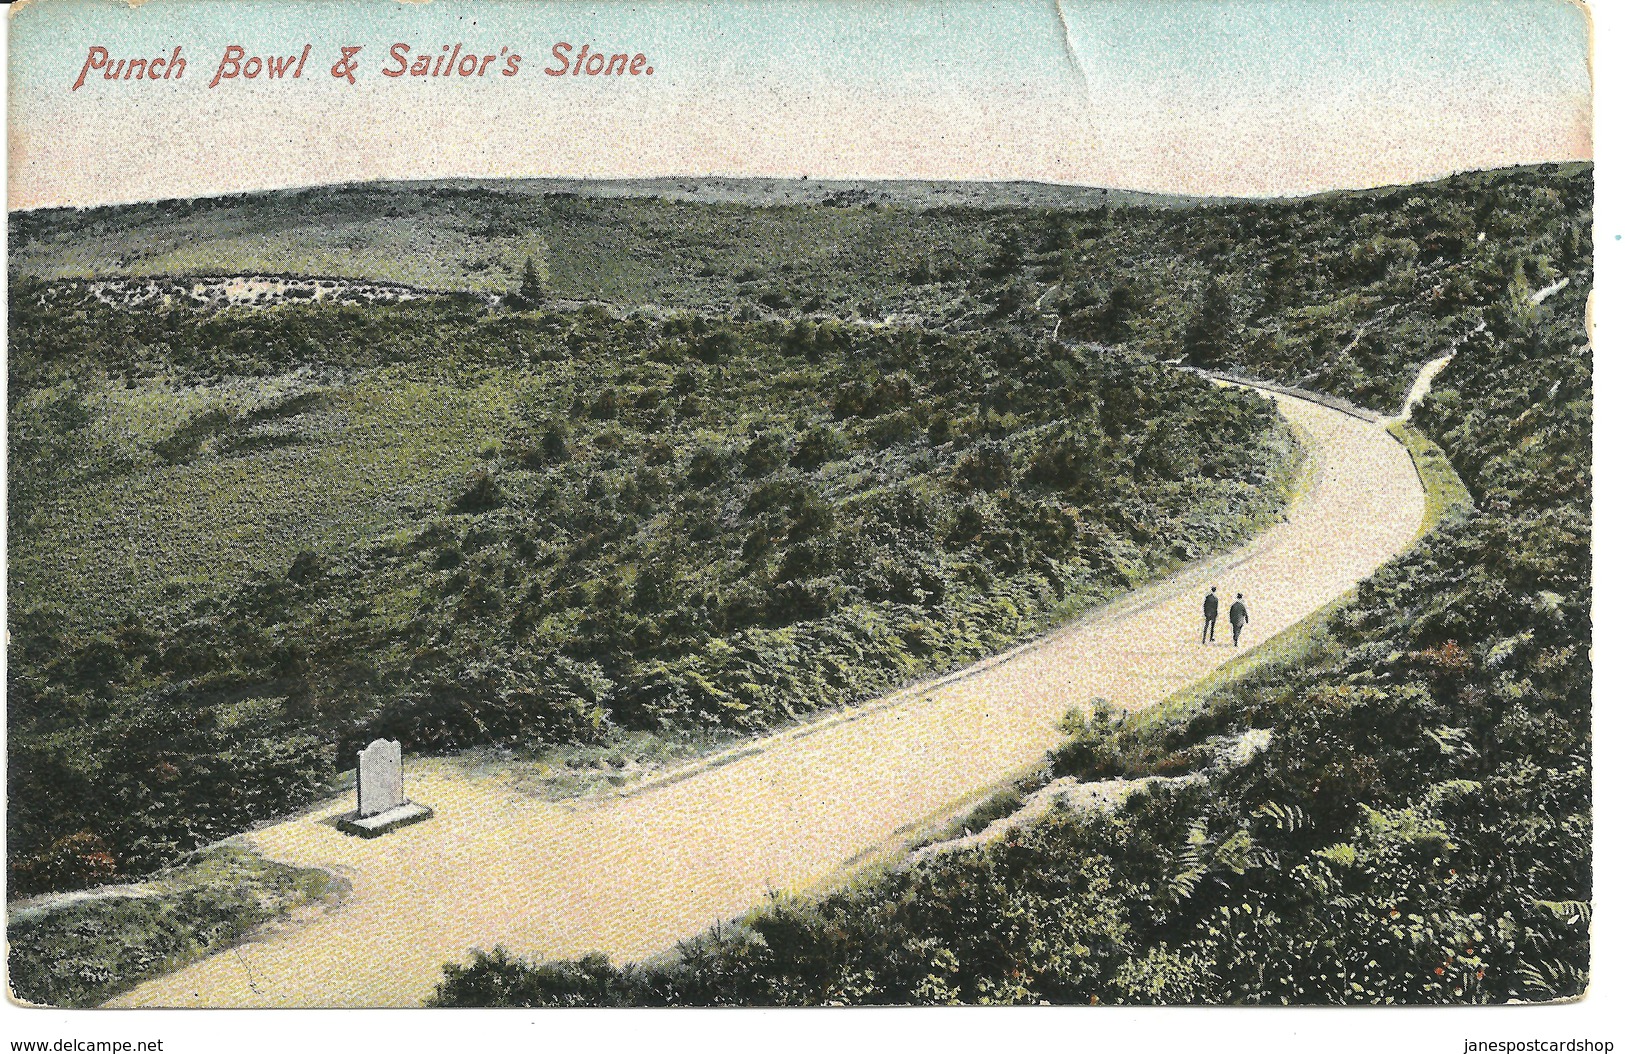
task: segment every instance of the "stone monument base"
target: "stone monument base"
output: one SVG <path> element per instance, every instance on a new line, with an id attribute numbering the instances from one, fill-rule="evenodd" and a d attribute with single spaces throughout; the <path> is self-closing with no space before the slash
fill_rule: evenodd
<path id="1" fill-rule="evenodd" d="M 432 808 L 412 802 L 406 802 L 387 810 L 364 818 L 352 812 L 337 821 L 337 828 L 345 833 L 365 838 L 374 838 L 403 827 L 431 818 L 434 814 Z"/>

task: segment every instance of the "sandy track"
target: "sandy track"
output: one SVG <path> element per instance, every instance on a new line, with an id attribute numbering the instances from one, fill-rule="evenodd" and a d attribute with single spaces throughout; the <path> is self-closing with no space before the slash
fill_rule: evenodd
<path id="1" fill-rule="evenodd" d="M 1199 646 L 1200 600 L 1211 583 L 1228 599 L 1244 591 L 1252 616 L 1243 644 L 1254 647 L 1340 594 L 1413 541 L 1422 521 L 1425 495 L 1406 452 L 1382 427 L 1287 395 L 1276 399 L 1309 450 L 1309 483 L 1286 521 L 1237 551 L 1208 560 L 1101 609 L 1032 644 L 947 677 L 754 743 L 723 763 L 691 766 L 684 775 L 622 798 L 551 804 L 521 795 L 500 779 L 477 780 L 427 759 L 409 768 L 408 792 L 436 809 L 436 818 L 376 840 L 351 839 L 321 822 L 352 807 L 349 797 L 245 838 L 269 858 L 335 870 L 354 884 L 342 906 L 275 927 L 255 940 L 143 985 L 114 1003 L 129 1006 L 382 1006 L 418 1004 L 433 990 L 442 964 L 498 944 L 527 957 L 566 957 L 597 950 L 622 960 L 645 956 L 760 904 L 769 890 L 803 891 L 848 875 L 864 856 L 896 842 L 899 832 L 1036 761 L 1061 738 L 1056 723 L 1068 707 L 1102 696 L 1128 708 L 1145 706 L 1205 676 L 1234 655 L 1221 616 L 1222 645 Z"/>

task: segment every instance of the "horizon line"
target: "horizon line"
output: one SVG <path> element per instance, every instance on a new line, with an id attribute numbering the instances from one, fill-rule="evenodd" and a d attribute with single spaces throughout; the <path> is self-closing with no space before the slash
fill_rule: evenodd
<path id="1" fill-rule="evenodd" d="M 272 185 L 179 197 L 138 198 L 89 204 L 36 205 L 7 208 L 7 215 L 70 211 L 83 212 L 177 202 L 193 202 L 286 193 L 415 184 L 557 182 L 620 184 L 656 183 L 683 180 L 715 180 L 768 183 L 829 183 L 1004 186 L 1028 186 L 1122 194 L 1193 202 L 1198 204 L 1285 203 L 1344 193 L 1366 193 L 1435 183 L 1462 176 L 1538 168 L 1549 165 L 1595 165 L 1594 156 L 1537 160 L 1485 167 L 1452 169 L 1405 182 L 1341 186 L 1287 194 L 1207 194 L 1158 191 L 1127 187 L 1033 179 L 886 177 L 859 177 L 735 175 L 715 173 L 683 173 L 648 176 L 541 175 L 504 176 L 470 175 L 427 177 L 388 177 L 320 183 Z M 1148 203 L 1124 207 L 1154 207 Z"/>

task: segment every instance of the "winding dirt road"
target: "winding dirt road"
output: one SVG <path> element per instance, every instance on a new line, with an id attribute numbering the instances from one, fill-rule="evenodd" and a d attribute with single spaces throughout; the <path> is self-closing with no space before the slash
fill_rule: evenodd
<path id="1" fill-rule="evenodd" d="M 1101 696 L 1130 709 L 1151 704 L 1210 673 L 1235 655 L 1221 621 L 1222 644 L 1199 645 L 1201 597 L 1216 583 L 1226 601 L 1244 591 L 1252 617 L 1241 650 L 1255 646 L 1335 598 L 1413 541 L 1423 520 L 1424 490 L 1404 449 L 1378 424 L 1284 394 L 1276 400 L 1309 451 L 1309 482 L 1285 521 L 1239 550 L 1208 560 L 1095 611 L 1042 639 L 954 674 L 765 739 L 621 797 L 552 804 L 524 796 L 503 779 L 473 779 L 430 759 L 408 767 L 408 792 L 437 811 L 434 819 L 370 842 L 345 836 L 322 822 L 352 807 L 348 797 L 243 839 L 269 858 L 336 871 L 352 881 L 352 893 L 338 908 L 292 920 L 245 944 L 144 984 L 114 1006 L 387 1006 L 420 1004 L 438 982 L 441 964 L 498 944 L 528 957 L 565 957 L 601 950 L 619 961 L 646 956 L 762 903 L 768 890 L 805 891 L 837 880 L 899 843 L 901 832 L 966 800 L 968 795 L 1039 761 L 1061 739 L 1056 722 L 1069 707 Z"/>

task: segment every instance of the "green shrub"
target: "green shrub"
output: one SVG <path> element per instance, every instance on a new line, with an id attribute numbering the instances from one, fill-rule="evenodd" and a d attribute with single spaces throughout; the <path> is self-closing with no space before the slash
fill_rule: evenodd
<path id="1" fill-rule="evenodd" d="M 89 899 L 20 910 L 12 906 L 7 927 L 9 978 L 14 996 L 30 1003 L 62 1007 L 93 1007 L 149 978 L 175 969 L 239 941 L 256 926 L 301 905 L 325 899 L 340 891 L 334 880 L 324 872 L 272 863 L 244 850 L 228 846 L 210 850 L 183 866 L 155 875 L 144 888 L 126 893 L 114 890 Z"/>

